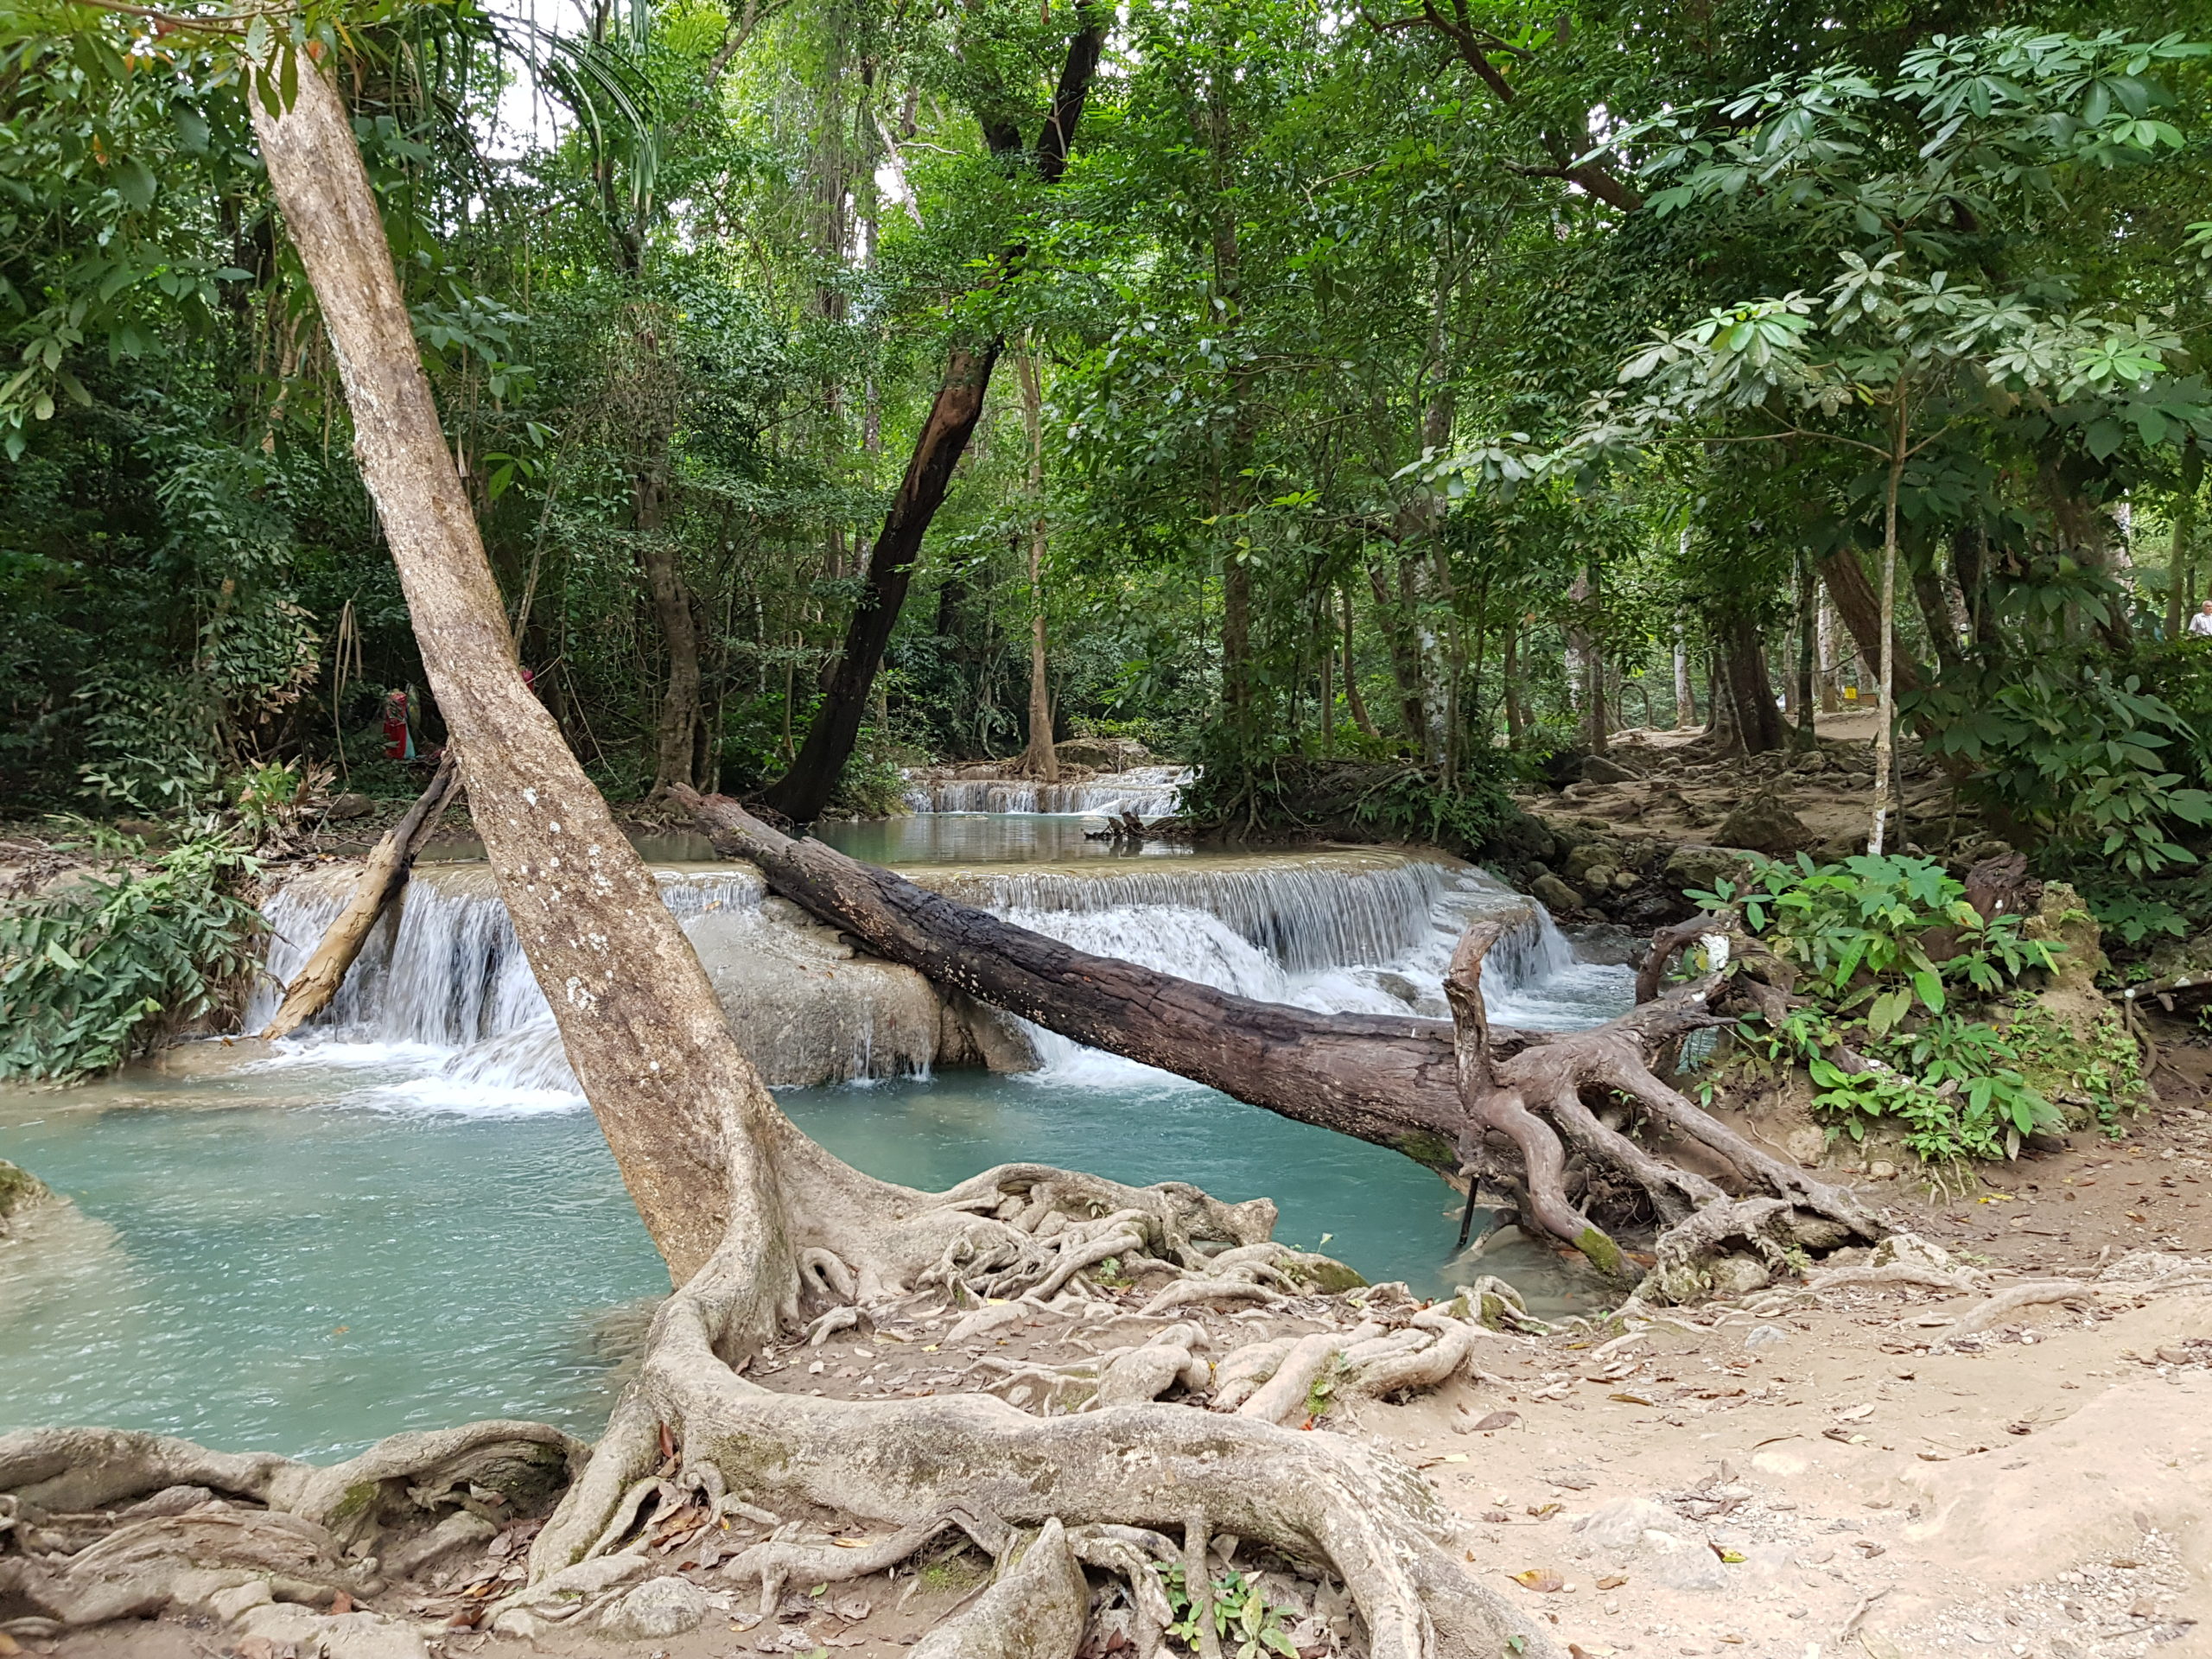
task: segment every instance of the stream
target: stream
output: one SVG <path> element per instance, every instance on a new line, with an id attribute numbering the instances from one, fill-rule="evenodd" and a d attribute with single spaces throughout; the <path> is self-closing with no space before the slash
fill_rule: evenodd
<path id="1" fill-rule="evenodd" d="M 155 1429 L 227 1448 L 334 1459 L 396 1431 L 509 1414 L 551 1421 L 588 1438 L 603 1422 L 640 1309 L 667 1281 L 572 1077 L 488 877 L 464 842 L 420 865 L 397 925 L 381 927 L 330 1013 L 287 1044 L 189 1044 L 112 1079 L 70 1091 L 0 1090 L 0 1151 L 76 1202 L 40 1212 L 0 1254 L 0 1429 L 62 1421 Z M 1248 1107 L 1195 1084 L 1022 1027 L 1034 1069 L 1013 1072 L 932 1065 L 941 1016 L 925 982 L 850 954 L 687 836 L 643 845 L 744 1039 L 767 1067 L 785 1109 L 836 1154 L 884 1179 L 939 1189 L 999 1161 L 1046 1160 L 1135 1183 L 1179 1178 L 1233 1201 L 1266 1194 L 1281 1209 L 1277 1236 L 1433 1295 L 1481 1271 L 1510 1278 L 1540 1311 L 1585 1305 L 1592 1288 L 1551 1250 L 1506 1237 L 1471 1264 L 1452 1252 L 1460 1203 L 1435 1177 L 1395 1154 Z M 1506 912 L 1522 924 L 1493 956 L 1489 1002 L 1499 1022 L 1562 1030 L 1599 1022 L 1629 1005 L 1629 971 L 1580 962 L 1541 912 L 1480 871 L 1439 856 L 1364 847 L 1227 855 L 1161 843 L 1116 853 L 1071 815 L 945 810 L 824 830 L 845 850 L 1089 950 L 1125 957 L 1245 995 L 1316 1008 L 1442 1014 L 1441 972 L 1470 916 Z M 283 976 L 309 950 L 344 891 L 308 874 L 272 898 L 270 971 Z"/>

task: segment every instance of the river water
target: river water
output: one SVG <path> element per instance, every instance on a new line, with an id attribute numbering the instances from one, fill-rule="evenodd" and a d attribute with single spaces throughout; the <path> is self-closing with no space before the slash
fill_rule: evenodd
<path id="1" fill-rule="evenodd" d="M 573 1083 L 482 868 L 423 866 L 394 937 L 365 953 L 332 1018 L 276 1049 L 197 1043 L 110 1081 L 67 1092 L 0 1091 L 0 1151 L 73 1199 L 0 1246 L 0 1429 L 56 1421 L 149 1428 L 227 1447 L 334 1458 L 396 1430 L 519 1414 L 594 1434 L 609 1403 L 625 1313 L 665 1288 L 665 1277 Z M 1229 1200 L 1268 1195 L 1282 1211 L 1277 1236 L 1434 1294 L 1478 1271 L 1503 1272 L 1542 1306 L 1572 1306 L 1590 1294 L 1568 1264 L 1526 1244 L 1454 1262 L 1458 1201 L 1434 1177 L 1394 1154 L 1272 1116 L 1180 1079 L 1033 1032 L 1039 1067 L 1020 1074 L 918 1067 L 867 1020 L 832 1044 L 832 1085 L 779 1090 L 785 1109 L 840 1156 L 884 1178 L 936 1189 L 1001 1160 L 1047 1160 L 1132 1182 L 1185 1179 Z M 1483 874 L 1448 861 L 1365 849 L 1225 858 L 1162 844 L 1115 855 L 1071 817 L 938 812 L 830 831 L 849 850 L 1074 943 L 1264 998 L 1322 1008 L 1442 1014 L 1439 987 L 1451 944 L 1470 914 L 1526 906 Z M 1626 970 L 1581 963 L 1541 917 L 1531 917 L 1493 974 L 1494 1019 L 1561 1029 L 1609 1018 L 1629 1001 Z M 678 839 L 645 849 L 705 958 L 747 949 L 761 906 L 757 878 L 696 861 L 701 849 Z M 271 903 L 279 975 L 311 945 L 331 902 L 309 882 Z"/>

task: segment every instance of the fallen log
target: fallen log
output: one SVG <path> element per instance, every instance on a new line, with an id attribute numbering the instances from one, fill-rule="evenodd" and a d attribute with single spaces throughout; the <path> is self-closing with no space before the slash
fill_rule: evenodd
<path id="1" fill-rule="evenodd" d="M 307 963 L 287 986 L 283 1000 L 261 1036 L 266 1041 L 285 1037 L 324 1008 L 335 995 L 378 920 L 406 884 L 414 858 L 453 794 L 459 777 L 454 750 L 449 744 L 429 784 L 404 817 L 387 831 L 369 855 L 346 905 L 324 934 Z"/>
<path id="2" fill-rule="evenodd" d="M 1073 1040 L 1189 1077 L 1249 1103 L 1397 1150 L 1431 1167 L 1453 1171 L 1464 1113 L 1459 1099 L 1452 1025 L 1443 1020 L 1361 1014 L 1326 1014 L 1246 999 L 1123 961 L 1084 952 L 853 860 L 816 840 L 796 840 L 766 826 L 732 799 L 677 790 L 671 796 L 690 810 L 720 855 L 756 863 L 774 891 L 863 943 L 871 952 Z M 1507 1047 L 1541 1039 L 1534 1034 L 1500 1030 L 1493 1039 Z"/>
<path id="3" fill-rule="evenodd" d="M 1446 988 L 1457 1021 L 1329 1014 L 1256 1001 L 1117 959 L 1090 955 L 850 858 L 816 840 L 795 840 L 762 824 L 732 799 L 675 791 L 719 853 L 758 865 L 771 888 L 890 961 L 1072 1039 L 1201 1082 L 1249 1104 L 1395 1149 L 1441 1172 L 1519 1192 L 1521 1213 L 1613 1274 L 1629 1273 L 1619 1246 L 1563 1192 L 1566 1146 L 1611 1178 L 1605 1185 L 1619 1219 L 1678 1230 L 1699 1217 L 1699 1262 L 1738 1239 L 1770 1264 L 1813 1238 L 1879 1237 L 1885 1230 L 1850 1197 L 1771 1157 L 1654 1075 L 1652 1058 L 1688 1032 L 1723 1022 L 1710 1005 L 1719 975 L 1672 987 L 1611 1022 L 1575 1033 L 1532 1033 L 1489 1026 L 1478 983 L 1483 958 L 1503 930 L 1478 921 L 1461 941 Z M 1618 1101 L 1726 1163 L 1753 1198 L 1740 1205 L 1719 1183 L 1669 1161 L 1601 1120 L 1583 1094 Z M 1687 1300 L 1696 1268 L 1687 1261 L 1670 1294 Z"/>

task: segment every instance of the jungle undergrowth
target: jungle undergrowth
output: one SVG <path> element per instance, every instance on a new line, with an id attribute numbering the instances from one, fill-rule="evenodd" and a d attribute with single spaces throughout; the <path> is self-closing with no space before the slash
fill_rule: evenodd
<path id="1" fill-rule="evenodd" d="M 261 914 L 248 895 L 261 867 L 230 827 L 213 818 L 189 819 L 177 844 L 155 855 L 139 837 L 80 823 L 95 868 L 50 891 L 0 904 L 0 1078 L 67 1083 L 102 1074 L 153 1048 L 177 1028 L 233 1007 L 256 969 L 263 927 Z"/>
<path id="2" fill-rule="evenodd" d="M 1905 1148 L 1931 1165 L 2015 1157 L 2028 1135 L 2062 1127 L 2067 1116 L 2052 1096 L 2082 1106 L 2107 1133 L 2142 1091 L 2130 1039 L 2076 1035 L 2033 1003 L 2025 976 L 2056 970 L 2063 944 L 2024 936 L 2025 917 L 2004 912 L 1985 919 L 1966 901 L 1964 885 L 1932 860 L 1896 855 L 1820 865 L 1803 854 L 1788 861 L 1753 857 L 1744 877 L 1688 896 L 1713 911 L 1736 910 L 1746 929 L 1793 974 L 1793 1004 L 1781 1018 L 1752 1013 L 1738 1023 L 1738 1036 L 1750 1052 L 1771 1064 L 1803 1065 L 1813 1084 L 1812 1108 L 1838 1133 L 1859 1141 L 1884 1122 L 1902 1126 Z"/>

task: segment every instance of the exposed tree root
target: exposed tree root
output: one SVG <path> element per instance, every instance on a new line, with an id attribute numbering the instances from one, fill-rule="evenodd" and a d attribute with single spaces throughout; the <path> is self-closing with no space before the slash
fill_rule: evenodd
<path id="1" fill-rule="evenodd" d="M 588 1448 L 556 1429 L 531 1423 L 493 1421 L 449 1430 L 395 1435 L 347 1462 L 323 1469 L 269 1454 L 224 1455 L 175 1439 L 114 1431 L 28 1430 L 0 1437 L 0 1604 L 22 1607 L 32 1621 L 65 1627 L 206 1607 L 212 1599 L 258 1581 L 279 1601 L 327 1606 L 340 1592 L 359 1599 L 381 1589 L 380 1558 L 462 1511 L 496 1523 L 543 1513 L 586 1463 Z"/>
<path id="2" fill-rule="evenodd" d="M 1076 1408 L 1040 1419 L 987 1394 L 857 1403 L 772 1392 L 737 1375 L 717 1351 L 732 1312 L 748 1304 L 760 1252 L 735 1235 L 657 1315 L 639 1374 L 620 1403 L 591 1464 L 532 1547 L 533 1586 L 493 1614 L 498 1627 L 528 1631 L 549 1612 L 548 1589 L 574 1587 L 573 1570 L 650 1525 L 652 1514 L 625 1507 L 641 1480 L 715 1501 L 734 1494 L 773 1513 L 804 1509 L 868 1519 L 892 1532 L 861 1546 L 865 1559 L 887 1565 L 952 1523 L 987 1539 L 994 1528 L 1036 1536 L 1001 1582 L 1051 1599 L 1058 1596 L 1067 1544 L 1052 1529 L 1136 1528 L 1162 1533 L 1202 1519 L 1342 1580 L 1358 1607 L 1376 1656 L 1497 1652 L 1515 1635 L 1529 1655 L 1556 1652 L 1547 1636 L 1460 1569 L 1448 1520 L 1432 1491 L 1412 1471 L 1330 1435 L 1287 1432 L 1249 1408 L 1227 1414 L 1153 1402 L 1179 1386 L 1196 1400 L 1209 1376 L 1193 1326 L 1172 1326 L 1138 1347 L 1099 1356 Z M 885 1188 L 907 1219 L 889 1228 L 850 1229 L 837 1251 L 860 1283 L 891 1284 L 901 1270 L 865 1247 L 868 1240 L 896 1241 L 903 1265 L 946 1255 L 917 1250 L 899 1229 L 946 1212 L 985 1220 L 1041 1252 L 1038 1234 L 1076 1239 L 1057 1265 L 1030 1260 L 994 1232 L 972 1239 L 952 1288 L 1017 1268 L 1039 1288 L 1107 1237 L 1143 1234 L 1147 1252 L 1188 1250 L 1204 1274 L 1195 1229 L 1262 1220 L 1185 1189 L 1125 1189 L 1031 1166 L 998 1171 L 937 1198 Z M 1478 1337 L 1465 1321 L 1410 1304 L 1385 1306 L 1351 1332 L 1329 1332 L 1312 1347 L 1378 1388 L 1417 1386 L 1456 1370 Z M 1025 1651 L 1000 1645 L 1006 1590 L 987 1594 L 963 1620 L 963 1652 Z M 762 1584 L 795 1564 L 787 1540 L 741 1554 L 729 1571 Z M 1047 1217 L 1089 1208 L 1103 1213 L 1052 1229 L 1034 1213 L 1042 1198 Z M 1255 1251 L 1238 1262 L 1296 1268 L 1294 1252 L 1268 1258 Z"/>
<path id="3" fill-rule="evenodd" d="M 2145 1300 L 2154 1295 L 2212 1286 L 2212 1260 L 2136 1252 L 2126 1257 L 2091 1280 L 2049 1280 L 2027 1281 L 2007 1287 L 1942 1329 L 1930 1344 L 1939 1346 L 1992 1329 L 2025 1308 L 2088 1300 Z"/>
<path id="4" fill-rule="evenodd" d="M 1664 1227 L 1655 1247 L 1656 1268 L 1638 1294 L 1647 1300 L 1689 1302 L 1715 1289 L 1713 1262 L 1739 1243 L 1770 1270 L 1791 1271 L 1802 1250 L 1882 1237 L 1887 1228 L 1847 1190 L 1816 1181 L 1741 1136 L 1655 1075 L 1647 1055 L 1694 1029 L 1725 1022 L 1709 1011 L 1720 980 L 1714 975 L 1655 996 L 1620 1020 L 1501 1054 L 1491 1038 L 1479 988 L 1483 961 L 1503 930 L 1488 920 L 1471 926 L 1456 948 L 1445 987 L 1454 1015 L 1455 1048 L 1466 1122 L 1459 1141 L 1463 1173 L 1476 1179 L 1485 1173 L 1484 1132 L 1494 1132 L 1516 1153 L 1526 1217 L 1618 1280 L 1637 1276 L 1622 1249 L 1565 1191 L 1570 1147 L 1586 1164 L 1630 1182 Z M 1751 1193 L 1733 1198 L 1715 1180 L 1665 1159 L 1598 1116 L 1584 1096 L 1624 1100 L 1649 1123 L 1718 1154 Z"/>

